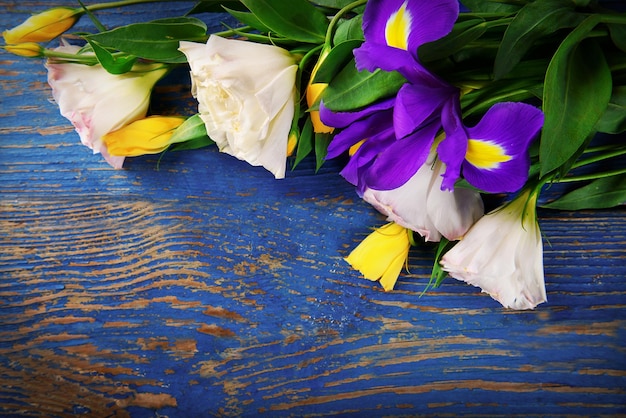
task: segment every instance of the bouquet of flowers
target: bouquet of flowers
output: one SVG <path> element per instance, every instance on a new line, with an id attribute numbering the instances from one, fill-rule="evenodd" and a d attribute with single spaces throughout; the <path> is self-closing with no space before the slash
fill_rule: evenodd
<path id="1" fill-rule="evenodd" d="M 98 19 L 98 10 L 151 2 L 147 0 L 128 0 L 88 5 L 79 1 L 79 6 L 51 8 L 4 32 L 5 50 L 21 56 L 44 58 L 53 97 L 63 115 L 73 124 L 83 144 L 102 156 L 112 167 L 121 168 L 126 157 L 211 146 L 283 178 L 289 162 L 293 167 L 306 158 L 315 158 L 318 169 L 328 159 L 342 157 L 347 161 L 340 174 L 355 187 L 359 196 L 388 218 L 345 258 L 348 263 L 368 280 L 379 281 L 386 291 L 393 289 L 413 246 L 435 243 L 436 249 L 429 286 L 438 286 L 447 275 L 481 288 L 508 309 L 531 309 L 546 301 L 542 239 L 536 212 L 538 206 L 568 210 L 614 207 L 626 203 L 626 145 L 623 134 L 626 129 L 626 15 L 609 2 L 591 0 L 429 0 L 200 0 L 183 16 L 135 23 L 107 30 Z M 175 66 L 189 66 L 191 92 L 198 103 L 198 113 L 192 116 L 148 115 L 152 88 Z M 241 24 L 208 35 L 206 24 L 198 17 L 205 13 L 228 13 Z M 567 191 L 544 202 L 538 197 L 554 183 L 569 183 Z M 96 33 L 69 33 L 82 16 L 95 22 Z M 485 197 L 494 195 L 498 206 L 486 211 Z"/>

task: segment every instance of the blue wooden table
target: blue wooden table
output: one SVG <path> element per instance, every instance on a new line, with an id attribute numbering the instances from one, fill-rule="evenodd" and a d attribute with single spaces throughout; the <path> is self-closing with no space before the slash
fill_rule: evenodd
<path id="1" fill-rule="evenodd" d="M 406 416 L 427 415 L 614 416 L 626 414 L 626 210 L 572 212 L 540 211 L 540 225 L 545 236 L 545 267 L 548 302 L 531 311 L 508 311 L 478 289 L 452 279 L 419 297 L 428 280 L 434 250 L 420 247 L 410 254 L 410 273 L 402 275 L 394 292 L 385 293 L 379 285 L 362 279 L 342 259 L 383 218 L 357 197 L 352 187 L 339 176 L 339 162 L 328 163 L 315 175 L 313 161 L 306 160 L 279 182 L 261 168 L 255 168 L 211 148 L 128 159 L 124 170 L 114 170 L 80 144 L 78 136 L 53 103 L 42 63 L 0 52 L 0 173 L 0 416 L 192 417 L 197 416 Z M 173 73 L 155 89 L 155 113 L 195 113 L 186 69 Z M 103 11 L 99 15 L 107 25 L 185 12 L 192 3 L 180 3 Z M 0 28 L 8 28 L 25 19 L 31 11 L 40 11 L 57 4 L 49 1 L 4 2 Z M 87 19 L 76 28 L 91 28 Z"/>

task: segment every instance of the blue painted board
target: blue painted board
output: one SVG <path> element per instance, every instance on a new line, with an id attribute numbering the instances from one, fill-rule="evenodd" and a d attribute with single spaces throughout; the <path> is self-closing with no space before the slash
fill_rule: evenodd
<path id="1" fill-rule="evenodd" d="M 395 291 L 386 293 L 376 284 L 362 279 L 341 259 L 382 219 L 338 174 L 342 161 L 329 162 L 315 175 L 313 161 L 307 160 L 278 182 L 269 173 L 211 149 L 129 159 L 124 170 L 114 170 L 84 147 L 51 100 L 42 64 L 0 52 L 0 176 L 0 415 L 5 416 L 130 416 L 134 417 L 249 416 L 365 416 L 468 415 L 616 416 L 626 414 L 626 212 L 622 209 L 578 212 L 540 211 L 540 223 L 545 239 L 545 265 L 548 302 L 529 312 L 510 312 L 472 286 L 451 279 L 420 297 L 429 277 L 433 248 L 418 248 L 410 254 L 410 273 L 401 276 Z M 182 68 L 154 90 L 159 113 L 195 112 L 186 71 Z M 192 3 L 178 2 L 102 12 L 102 21 L 112 25 L 185 12 Z M 51 1 L 8 2 L 0 19 L 0 27 L 10 27 L 35 12 L 58 4 Z M 217 22 L 201 15 L 215 29 Z"/>

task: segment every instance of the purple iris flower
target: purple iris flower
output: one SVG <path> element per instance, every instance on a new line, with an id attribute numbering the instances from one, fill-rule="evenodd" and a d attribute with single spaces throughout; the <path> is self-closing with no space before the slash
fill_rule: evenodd
<path id="1" fill-rule="evenodd" d="M 393 190 L 405 184 L 425 162 L 435 147 L 439 157 L 446 166 L 441 190 L 452 190 L 461 173 L 471 185 L 488 192 L 513 192 L 522 187 L 528 175 L 529 159 L 526 151 L 543 124 L 543 115 L 540 110 L 522 103 L 500 103 L 493 106 L 476 126 L 469 128 L 463 124 L 460 103 L 460 91 L 422 66 L 417 53 L 419 46 L 440 38 L 451 31 L 460 11 L 457 0 L 369 0 L 363 19 L 365 42 L 354 51 L 357 68 L 368 70 L 399 71 L 407 80 L 394 98 L 378 103 L 356 112 L 333 113 L 321 106 L 321 118 L 326 125 L 344 129 L 334 138 L 329 147 L 328 158 L 332 158 L 363 140 L 367 139 L 354 154 L 342 174 L 349 181 L 357 186 L 360 192 L 368 188 L 376 190 Z M 445 134 L 443 142 L 436 143 L 436 138 L 442 130 Z"/>

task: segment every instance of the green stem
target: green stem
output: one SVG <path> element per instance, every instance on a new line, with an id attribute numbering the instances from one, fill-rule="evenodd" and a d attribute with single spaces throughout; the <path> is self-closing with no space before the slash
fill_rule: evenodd
<path id="1" fill-rule="evenodd" d="M 325 36 L 324 48 L 331 48 L 331 40 L 334 33 L 335 28 L 340 18 L 347 13 L 355 8 L 367 3 L 367 0 L 357 0 L 347 5 L 338 11 L 333 17 L 330 22 Z"/>
<path id="2" fill-rule="evenodd" d="M 49 49 L 43 49 L 43 56 L 53 59 L 59 59 L 65 62 L 69 62 L 78 63 L 89 65 L 93 65 L 98 63 L 97 57 L 95 55 L 79 54 L 66 53 Z"/>
<path id="3" fill-rule="evenodd" d="M 113 8 L 120 7 L 124 7 L 130 5 L 147 3 L 164 2 L 169 0 L 120 0 L 111 2 L 94 4 L 92 5 L 86 6 L 86 9 L 90 11 L 95 11 Z"/>
<path id="4" fill-rule="evenodd" d="M 626 168 L 621 168 L 623 169 L 618 169 L 610 171 L 599 173 L 593 173 L 582 175 L 573 176 L 565 177 L 555 180 L 559 183 L 563 183 L 581 181 L 593 180 L 601 178 L 609 177 L 617 175 L 626 173 Z"/>
<path id="5" fill-rule="evenodd" d="M 571 168 L 573 169 L 604 160 L 626 154 L 626 147 L 619 147 L 612 149 L 614 150 L 603 154 L 591 157 L 584 160 L 581 160 L 573 164 Z M 592 151 L 587 150 L 591 153 Z"/>
<path id="6" fill-rule="evenodd" d="M 624 13 L 621 13 L 617 14 L 600 14 L 599 16 L 600 22 L 608 24 L 626 24 L 626 14 Z"/>

